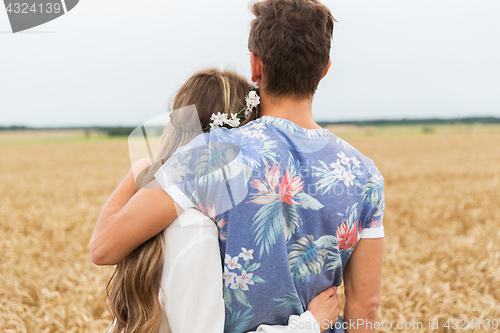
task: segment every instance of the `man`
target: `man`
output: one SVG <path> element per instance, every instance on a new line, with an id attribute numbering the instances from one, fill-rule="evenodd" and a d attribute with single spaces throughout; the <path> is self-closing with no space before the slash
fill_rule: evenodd
<path id="1" fill-rule="evenodd" d="M 244 332 L 254 329 L 260 324 L 285 324 L 291 314 L 302 314 L 311 298 L 333 285 L 339 286 L 344 278 L 346 298 L 344 311 L 345 327 L 348 332 L 374 332 L 372 323 L 376 321 L 381 284 L 384 193 L 384 181 L 373 162 L 347 143 L 317 125 L 313 118 L 312 107 L 313 97 L 320 81 L 327 73 L 331 64 L 330 51 L 334 20 L 329 10 L 317 0 L 266 0 L 252 5 L 256 17 L 251 26 L 249 48 L 251 52 L 252 78 L 260 87 L 259 119 L 241 128 L 214 130 L 196 140 L 180 153 L 172 157 L 155 176 L 163 189 L 140 191 L 126 204 L 130 197 L 116 200 L 119 217 L 103 221 L 101 225 L 121 224 L 120 236 L 113 242 L 108 242 L 111 228 L 101 227 L 91 242 L 94 263 L 112 264 L 120 261 L 140 244 L 159 232 L 175 219 L 178 211 L 195 207 L 221 225 L 221 247 L 224 263 L 224 298 L 226 310 L 225 332 Z M 183 174 L 175 174 L 172 164 L 182 165 Z"/>

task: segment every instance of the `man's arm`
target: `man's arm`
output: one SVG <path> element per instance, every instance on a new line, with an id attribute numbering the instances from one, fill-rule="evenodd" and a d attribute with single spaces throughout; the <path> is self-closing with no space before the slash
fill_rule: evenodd
<path id="1" fill-rule="evenodd" d="M 153 189 L 138 189 L 133 174 L 139 174 L 138 169 L 143 169 L 147 166 L 143 160 L 135 164 L 121 183 L 106 202 L 99 216 L 89 244 L 91 259 L 96 265 L 115 265 L 125 258 L 135 249 L 143 243 L 163 230 L 177 217 L 177 209 L 180 209 L 163 189 L 156 183 Z"/>
<path id="2" fill-rule="evenodd" d="M 369 239 L 362 238 L 355 248 L 349 260 L 344 273 L 344 279 L 346 303 L 344 309 L 344 322 L 359 323 L 363 320 L 363 325 L 357 326 L 357 329 L 347 329 L 347 332 L 375 332 L 375 328 L 370 329 L 370 324 L 366 325 L 367 322 L 375 323 L 377 319 L 377 315 L 380 296 L 381 281 L 383 261 L 383 238 Z"/>

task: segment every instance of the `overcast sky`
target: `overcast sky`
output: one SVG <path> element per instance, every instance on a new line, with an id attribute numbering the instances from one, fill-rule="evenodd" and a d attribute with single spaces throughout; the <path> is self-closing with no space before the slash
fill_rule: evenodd
<path id="1" fill-rule="evenodd" d="M 12 34 L 6 12 L 0 7 L 0 125 L 58 126 L 125 125 L 136 126 L 167 111 L 166 102 L 175 91 L 194 71 L 208 66 L 231 67 L 248 76 L 250 67 L 247 40 L 251 17 L 246 0 L 178 1 L 82 0 L 73 10 L 55 20 L 21 33 Z M 320 85 L 314 102 L 314 112 L 317 120 L 349 120 L 393 118 L 500 116 L 500 19 L 500 0 L 465 1 L 459 0 L 324 0 L 337 20 L 331 55 L 333 63 L 330 72 Z"/>

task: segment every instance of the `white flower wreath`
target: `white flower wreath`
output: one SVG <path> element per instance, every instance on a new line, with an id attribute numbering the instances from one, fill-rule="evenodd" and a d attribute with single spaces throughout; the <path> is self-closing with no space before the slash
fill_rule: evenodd
<path id="1" fill-rule="evenodd" d="M 250 90 L 249 94 L 246 97 L 246 106 L 241 109 L 238 113 L 233 113 L 229 114 L 230 117 L 228 118 L 228 114 L 218 112 L 217 114 L 213 113 L 211 117 L 212 122 L 210 123 L 210 127 L 206 128 L 206 130 L 210 130 L 221 127 L 225 125 L 232 127 L 236 127 L 240 125 L 240 119 L 247 118 L 260 103 L 260 97 L 257 92 L 257 90 L 259 87 L 256 82 L 249 80 Z"/>

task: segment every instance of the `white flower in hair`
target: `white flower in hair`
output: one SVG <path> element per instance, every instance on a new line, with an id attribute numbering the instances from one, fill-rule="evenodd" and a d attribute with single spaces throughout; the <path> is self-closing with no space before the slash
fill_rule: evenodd
<path id="1" fill-rule="evenodd" d="M 225 123 L 232 127 L 236 127 L 239 126 L 240 123 L 240 119 L 237 118 L 237 114 L 231 114 L 231 118 L 227 120 L 226 121 Z"/>
<path id="2" fill-rule="evenodd" d="M 205 128 L 204 130 L 210 130 L 221 127 L 225 125 L 232 127 L 238 127 L 240 124 L 240 118 L 244 118 L 242 114 L 243 111 L 246 118 L 260 103 L 260 98 L 256 90 L 257 85 L 253 85 L 245 99 L 246 101 L 246 109 L 244 106 L 241 110 L 234 114 L 230 114 L 230 118 L 228 118 L 228 115 L 224 113 L 222 115 L 219 111 L 217 114 L 213 113 L 211 117 L 211 121 L 210 126 Z"/>
<path id="3" fill-rule="evenodd" d="M 227 114 L 218 112 L 217 114 L 212 114 L 211 119 L 212 120 L 211 127 L 213 123 L 213 129 L 216 125 L 218 127 L 223 125 L 228 120 L 227 118 Z"/>
<path id="4" fill-rule="evenodd" d="M 247 80 L 249 85 L 255 89 L 259 89 L 259 87 L 257 83 L 258 82 L 255 82 L 250 79 Z"/>
<path id="5" fill-rule="evenodd" d="M 260 103 L 260 98 L 257 93 L 257 92 L 252 90 L 252 92 L 251 90 L 246 98 L 247 106 L 248 108 L 252 108 L 258 106 Z"/>
<path id="6" fill-rule="evenodd" d="M 255 90 L 251 90 L 247 96 L 246 98 L 246 102 L 247 108 L 245 111 L 245 116 L 248 116 L 253 110 L 253 108 L 257 107 L 260 103 L 260 97 Z"/>

